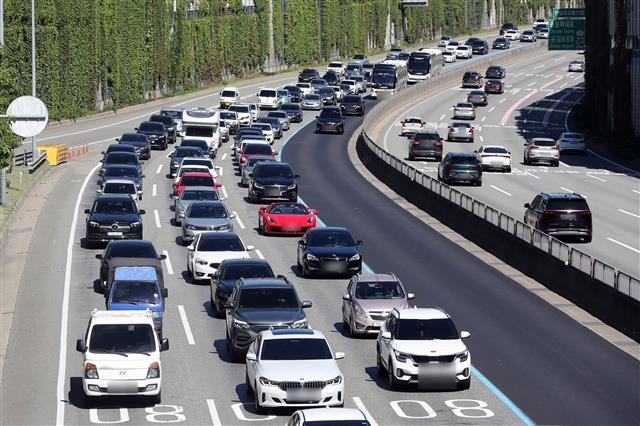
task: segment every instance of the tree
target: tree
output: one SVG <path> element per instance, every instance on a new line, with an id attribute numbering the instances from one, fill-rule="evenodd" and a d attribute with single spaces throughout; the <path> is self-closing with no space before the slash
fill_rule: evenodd
<path id="1" fill-rule="evenodd" d="M 11 94 L 17 92 L 15 84 L 18 80 L 15 74 L 15 68 L 7 66 L 4 50 L 0 47 L 0 111 L 4 112 L 13 99 Z M 0 169 L 6 168 L 11 166 L 15 148 L 19 146 L 20 142 L 20 138 L 13 133 L 10 128 L 9 120 L 5 119 L 0 119 Z"/>

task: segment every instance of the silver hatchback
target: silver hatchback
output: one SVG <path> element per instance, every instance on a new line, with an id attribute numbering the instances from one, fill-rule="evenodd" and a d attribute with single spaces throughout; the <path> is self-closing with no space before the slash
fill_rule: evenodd
<path id="1" fill-rule="evenodd" d="M 535 137 L 528 140 L 524 145 L 523 164 L 527 165 L 540 162 L 549 163 L 554 167 L 559 167 L 559 162 L 560 152 L 559 147 L 554 139 L 541 137 Z"/>
<path id="2" fill-rule="evenodd" d="M 453 119 L 464 118 L 473 120 L 476 116 L 476 107 L 472 103 L 468 102 L 460 102 L 453 106 Z"/>
<path id="3" fill-rule="evenodd" d="M 183 243 L 188 243 L 193 241 L 199 233 L 210 231 L 223 232 L 233 232 L 233 220 L 236 214 L 229 214 L 223 202 L 219 200 L 215 201 L 196 201 L 191 203 L 185 213 L 185 216 L 182 221 L 182 237 Z"/>
<path id="4" fill-rule="evenodd" d="M 449 125 L 448 130 L 447 141 L 465 140 L 472 143 L 474 142 L 474 127 L 470 123 L 464 122 L 466 123 L 458 122 L 454 122 Z"/>

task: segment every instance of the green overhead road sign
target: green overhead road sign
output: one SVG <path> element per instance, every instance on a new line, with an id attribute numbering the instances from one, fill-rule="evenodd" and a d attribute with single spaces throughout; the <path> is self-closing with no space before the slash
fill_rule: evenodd
<path id="1" fill-rule="evenodd" d="M 574 18 L 572 19 L 581 18 L 585 18 L 585 8 L 553 8 L 553 19 Z"/>
<path id="2" fill-rule="evenodd" d="M 548 45 L 548 50 L 585 50 L 585 19 L 557 19 L 551 21 L 549 32 Z"/>

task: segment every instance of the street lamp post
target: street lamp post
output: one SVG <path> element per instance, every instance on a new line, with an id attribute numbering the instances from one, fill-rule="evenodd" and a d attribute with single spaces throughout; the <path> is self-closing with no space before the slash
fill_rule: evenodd
<path id="1" fill-rule="evenodd" d="M 36 98 L 36 53 L 35 30 L 35 0 L 31 0 L 31 54 L 32 82 L 32 96 Z M 33 162 L 36 158 L 36 145 L 37 143 L 36 136 L 33 136 L 31 145 L 32 159 Z"/>

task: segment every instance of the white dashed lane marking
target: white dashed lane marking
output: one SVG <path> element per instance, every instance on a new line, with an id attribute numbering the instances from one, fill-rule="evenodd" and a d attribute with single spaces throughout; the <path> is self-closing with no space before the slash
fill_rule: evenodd
<path id="1" fill-rule="evenodd" d="M 160 217 L 159 219 L 159 214 L 158 210 L 154 209 L 153 211 L 156 225 L 157 228 L 161 228 Z"/>
<path id="2" fill-rule="evenodd" d="M 169 275 L 173 275 L 174 273 L 171 262 L 169 256 L 168 252 L 167 250 L 163 250 L 163 255 L 164 253 L 165 257 L 164 261 Z"/>
<path id="3" fill-rule="evenodd" d="M 184 328 L 187 339 L 189 345 L 195 345 L 195 341 L 191 330 L 189 324 L 184 307 L 183 305 L 178 305 L 179 314 Z"/>
<path id="4" fill-rule="evenodd" d="M 587 173 L 587 176 L 594 179 L 604 182 L 608 182 L 606 180 L 599 177 L 593 175 L 589 173 Z"/>
<path id="5" fill-rule="evenodd" d="M 626 214 L 634 217 L 640 219 L 640 215 L 636 214 L 620 209 L 618 209 L 618 211 L 624 214 Z"/>
<path id="6" fill-rule="evenodd" d="M 265 258 L 263 254 L 259 249 L 256 249 L 254 250 L 259 259 L 263 259 L 264 260 Z"/>
<path id="7" fill-rule="evenodd" d="M 221 158 L 221 161 L 225 161 L 227 157 L 227 153 L 224 153 Z"/>
<path id="8" fill-rule="evenodd" d="M 490 187 L 508 196 L 512 196 L 512 194 L 496 186 L 492 185 L 490 185 Z"/>
<path id="9" fill-rule="evenodd" d="M 156 174 L 160 174 L 163 167 L 163 165 L 161 164 L 157 167 L 156 172 Z"/>
<path id="10" fill-rule="evenodd" d="M 152 189 L 152 196 L 155 197 L 156 197 L 157 193 L 157 185 L 155 184 L 153 184 Z"/>
<path id="11" fill-rule="evenodd" d="M 623 243 L 611 238 L 607 238 L 607 240 L 608 240 L 623 247 L 640 254 L 640 250 Z"/>
<path id="12" fill-rule="evenodd" d="M 236 211 L 231 212 L 235 215 L 235 220 L 240 227 L 242 229 L 246 229 L 244 224 L 240 218 Z"/>

